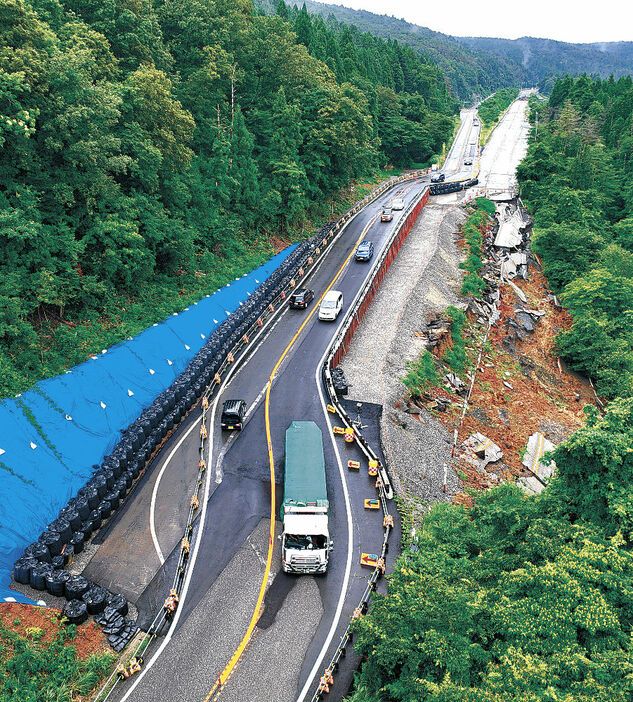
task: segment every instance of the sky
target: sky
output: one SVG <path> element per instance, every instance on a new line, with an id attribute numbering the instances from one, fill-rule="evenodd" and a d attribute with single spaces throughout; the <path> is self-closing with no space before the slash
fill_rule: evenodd
<path id="1" fill-rule="evenodd" d="M 633 0 L 627 0 L 527 0 L 436 0 L 319 0 L 327 4 L 337 4 L 356 9 L 364 9 L 374 13 L 390 15 L 447 34 L 459 36 L 474 36 L 497 37 L 514 39 L 523 36 L 530 36 L 577 43 L 617 41 L 633 41 Z"/>

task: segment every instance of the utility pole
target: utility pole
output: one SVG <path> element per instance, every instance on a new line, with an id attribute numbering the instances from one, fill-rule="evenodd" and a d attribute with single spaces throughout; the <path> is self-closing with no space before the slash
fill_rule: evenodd
<path id="1" fill-rule="evenodd" d="M 535 140 L 538 135 L 538 111 L 536 111 L 536 118 L 535 135 Z"/>

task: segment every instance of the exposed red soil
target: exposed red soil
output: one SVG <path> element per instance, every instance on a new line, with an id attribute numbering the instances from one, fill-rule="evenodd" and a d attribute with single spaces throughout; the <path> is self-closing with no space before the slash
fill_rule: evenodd
<path id="1" fill-rule="evenodd" d="M 51 642 L 63 627 L 58 618 L 61 613 L 58 609 L 15 603 L 0 603 L 0 620 L 3 626 L 27 638 L 33 637 L 28 630 L 34 628 L 40 629 L 45 633 L 39 640 L 39 644 Z M 84 659 L 95 653 L 111 650 L 107 643 L 107 638 L 103 633 L 102 628 L 92 620 L 82 625 L 77 627 L 77 634 L 70 644 L 77 649 L 78 658 Z M 6 656 L 12 652 L 8 646 L 1 655 Z"/>
<path id="2" fill-rule="evenodd" d="M 508 467 L 499 473 L 500 479 L 509 480 L 526 473 L 521 463 L 521 454 L 531 434 L 539 430 L 554 443 L 558 444 L 584 423 L 583 407 L 587 404 L 596 404 L 596 398 L 592 387 L 586 380 L 568 371 L 558 357 L 555 342 L 556 334 L 571 327 L 571 319 L 568 313 L 547 299 L 550 293 L 545 276 L 532 268 L 529 281 L 515 280 L 528 299 L 527 308 L 546 311 L 535 326 L 535 331 L 522 341 L 515 340 L 509 350 L 502 342 L 513 330 L 507 326 L 518 299 L 510 285 L 501 286 L 500 319 L 490 331 L 489 348 L 482 356 L 466 416 L 459 430 L 459 442 L 464 441 L 475 432 L 480 432 L 499 445 L 504 454 L 503 463 Z M 466 463 L 458 466 L 463 475 L 466 487 L 480 490 L 489 487 L 491 482 L 475 468 Z M 452 431 L 461 411 L 461 402 L 453 395 L 454 405 L 447 411 L 436 416 Z M 469 353 L 475 363 L 478 351 L 478 335 L 468 339 Z M 469 505 L 472 501 L 468 494 L 459 494 L 454 501 Z M 482 330 L 470 318 L 470 328 Z M 446 395 L 439 389 L 432 394 L 437 397 Z M 447 342 L 438 347 L 440 354 Z M 510 384 L 511 389 L 504 385 L 504 381 Z"/>

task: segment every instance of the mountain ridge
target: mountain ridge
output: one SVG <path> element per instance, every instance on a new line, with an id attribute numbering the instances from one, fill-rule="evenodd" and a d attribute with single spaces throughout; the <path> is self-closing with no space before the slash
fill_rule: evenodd
<path id="1" fill-rule="evenodd" d="M 508 39 L 489 37 L 461 37 L 447 34 L 400 19 L 363 10 L 356 10 L 339 5 L 330 5 L 312 0 L 304 0 L 308 12 L 322 15 L 326 20 L 330 15 L 337 20 L 384 38 L 391 38 L 408 45 L 434 62 L 445 72 L 454 93 L 464 101 L 474 94 L 486 94 L 500 87 L 523 85 L 537 85 L 544 91 L 549 91 L 558 75 L 586 73 L 607 78 L 611 73 L 616 77 L 633 73 L 633 42 L 620 41 L 614 42 L 570 43 L 557 40 L 525 36 L 517 39 Z M 276 0 L 255 0 L 258 5 L 268 11 L 274 11 Z M 303 6 L 303 0 L 289 0 L 288 5 Z"/>

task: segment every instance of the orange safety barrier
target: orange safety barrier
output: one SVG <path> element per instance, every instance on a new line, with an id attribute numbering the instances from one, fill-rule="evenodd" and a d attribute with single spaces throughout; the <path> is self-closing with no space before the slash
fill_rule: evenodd
<path id="1" fill-rule="evenodd" d="M 383 527 L 392 527 L 393 529 L 394 523 L 393 516 L 388 514 L 384 516 L 383 523 Z"/>
<path id="2" fill-rule="evenodd" d="M 200 437 L 205 439 L 208 438 L 207 429 L 205 424 L 201 424 L 200 429 Z"/>

